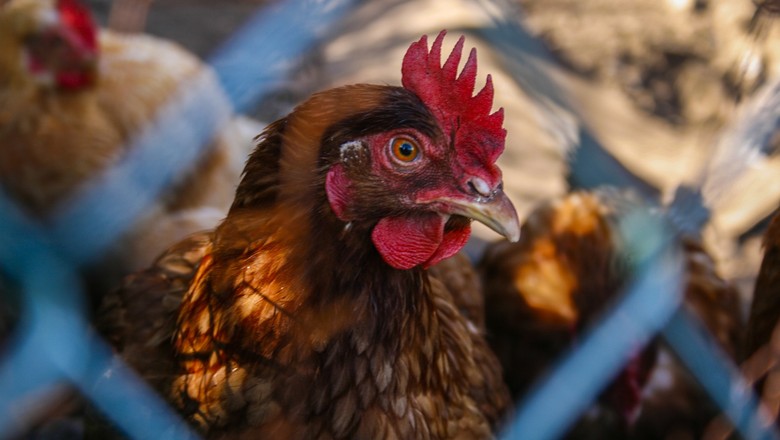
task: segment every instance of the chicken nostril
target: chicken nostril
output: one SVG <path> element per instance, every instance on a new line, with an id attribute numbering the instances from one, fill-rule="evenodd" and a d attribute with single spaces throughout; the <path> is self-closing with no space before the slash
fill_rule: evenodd
<path id="1" fill-rule="evenodd" d="M 478 177 L 472 177 L 468 182 L 469 187 L 474 191 L 480 195 L 484 197 L 490 197 L 492 191 L 489 185 L 482 179 Z"/>

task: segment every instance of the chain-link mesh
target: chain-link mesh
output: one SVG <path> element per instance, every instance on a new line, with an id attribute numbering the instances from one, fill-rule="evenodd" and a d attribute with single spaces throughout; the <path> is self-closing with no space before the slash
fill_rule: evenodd
<path id="1" fill-rule="evenodd" d="M 118 235 L 127 230 L 169 183 L 176 169 L 192 164 L 202 153 L 202 148 L 231 112 L 250 109 L 282 82 L 297 58 L 335 27 L 355 3 L 347 0 L 286 0 L 261 9 L 215 53 L 210 62 L 223 89 L 215 90 L 200 77 L 180 87 L 180 91 L 150 128 L 134 138 L 131 156 L 65 205 L 46 229 L 24 215 L 7 196 L 0 196 L 0 262 L 4 272 L 21 292 L 20 317 L 0 362 L 0 437 L 14 437 L 37 415 L 43 401 L 57 397 L 64 385 L 73 386 L 128 436 L 136 439 L 196 437 L 177 417 L 133 372 L 119 364 L 106 344 L 89 327 L 78 267 L 99 257 Z M 777 438 L 766 413 L 759 410 L 750 385 L 731 361 L 719 352 L 699 323 L 681 308 L 681 259 L 676 239 L 685 222 L 691 220 L 696 230 L 706 218 L 686 201 L 686 209 L 674 211 L 671 218 L 652 210 L 633 211 L 623 220 L 621 234 L 638 257 L 633 282 L 619 301 L 571 353 L 566 354 L 548 378 L 538 384 L 519 409 L 503 438 L 557 438 L 582 413 L 637 348 L 659 334 L 701 383 L 736 429 L 744 438 Z M 543 47 L 523 30 L 515 12 L 504 3 L 480 1 L 493 17 L 493 26 L 476 32 L 497 48 L 514 80 L 538 101 L 572 109 L 564 92 L 524 59 L 548 56 Z M 778 87 L 768 89 L 757 110 L 723 137 L 728 151 L 726 176 L 710 173 L 702 186 L 717 178 L 730 179 L 742 172 L 753 155 L 761 155 L 779 121 Z M 582 146 L 572 158 L 574 181 L 585 187 L 607 184 L 636 187 L 652 203 L 657 203 L 657 192 L 609 157 L 583 123 L 573 135 Z M 736 155 L 734 145 L 749 151 Z"/>

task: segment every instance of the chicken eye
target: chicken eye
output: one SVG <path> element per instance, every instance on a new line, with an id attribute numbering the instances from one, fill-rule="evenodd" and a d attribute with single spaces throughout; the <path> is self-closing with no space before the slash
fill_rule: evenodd
<path id="1" fill-rule="evenodd" d="M 391 146 L 394 157 L 403 162 L 410 162 L 417 158 L 419 154 L 419 148 L 414 140 L 404 137 L 400 137 L 392 140 Z"/>

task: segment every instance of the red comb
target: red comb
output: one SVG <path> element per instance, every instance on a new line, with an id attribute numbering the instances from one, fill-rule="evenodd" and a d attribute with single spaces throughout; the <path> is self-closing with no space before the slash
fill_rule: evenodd
<path id="1" fill-rule="evenodd" d="M 59 0 L 57 3 L 57 9 L 60 15 L 62 22 L 66 25 L 80 37 L 85 48 L 93 50 L 97 48 L 97 30 L 89 9 L 76 0 Z"/>
<path id="2" fill-rule="evenodd" d="M 435 115 L 445 131 L 445 135 L 453 136 L 458 153 L 492 165 L 504 149 L 506 130 L 502 128 L 503 118 L 503 108 L 491 114 L 493 91 L 491 76 L 487 76 L 486 85 L 473 97 L 477 68 L 476 49 L 472 49 L 460 75 L 456 75 L 461 56 L 465 37 L 460 37 L 444 65 L 440 66 L 442 44 L 446 31 L 439 33 L 428 53 L 427 35 L 411 45 L 405 55 L 402 66 L 402 86 L 417 95 Z"/>

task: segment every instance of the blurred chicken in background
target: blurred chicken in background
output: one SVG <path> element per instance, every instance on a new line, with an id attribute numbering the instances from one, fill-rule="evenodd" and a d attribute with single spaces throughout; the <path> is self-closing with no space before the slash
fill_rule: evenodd
<path id="1" fill-rule="evenodd" d="M 744 359 L 743 370 L 747 378 L 755 383 L 756 392 L 761 396 L 774 419 L 780 417 L 780 214 L 776 213 L 764 235 L 764 255 L 756 282 L 747 325 L 746 336 L 742 354 Z"/>
<path id="2" fill-rule="evenodd" d="M 487 338 L 501 361 L 506 379 L 515 400 L 520 401 L 533 385 L 595 324 L 619 296 L 628 281 L 631 258 L 621 241 L 617 220 L 627 207 L 639 203 L 638 199 L 624 192 L 602 189 L 588 192 L 578 191 L 539 206 L 529 215 L 522 228 L 520 241 L 516 243 L 500 242 L 489 245 L 478 267 L 485 291 Z M 569 433 L 569 438 L 664 438 L 685 433 L 697 439 L 718 411 L 692 377 L 659 342 L 652 342 L 647 348 L 638 351 Z M 737 291 L 716 274 L 713 261 L 696 240 L 685 239 L 683 247 L 687 262 L 686 275 L 685 306 L 701 319 L 727 353 L 735 357 L 742 329 Z"/>
<path id="3" fill-rule="evenodd" d="M 92 181 L 123 160 L 134 138 L 152 123 L 164 107 L 177 97 L 181 86 L 199 77 L 218 90 L 219 85 L 206 65 L 175 43 L 144 35 L 125 35 L 97 28 L 88 9 L 77 0 L 12 0 L 0 6 L 0 189 L 14 199 L 27 213 L 44 222 Z M 126 272 L 146 265 L 169 244 L 193 231 L 203 229 L 222 217 L 228 208 L 244 162 L 258 129 L 243 118 L 234 118 L 218 133 L 192 169 L 176 170 L 170 186 L 117 244 L 89 278 L 100 286 L 112 285 Z M 160 148 L 192 148 L 187 145 L 159 145 Z"/>

